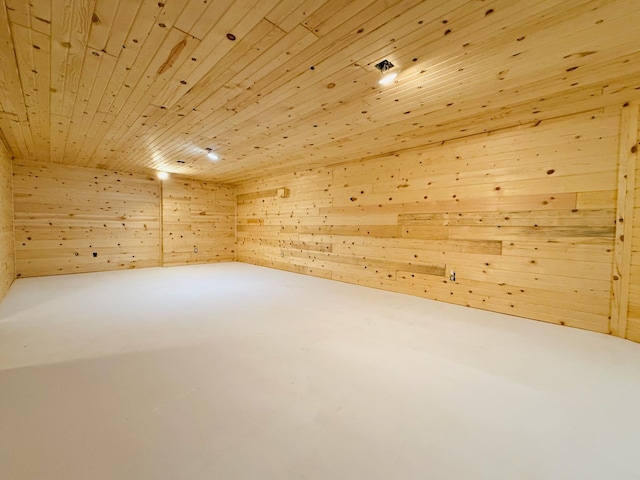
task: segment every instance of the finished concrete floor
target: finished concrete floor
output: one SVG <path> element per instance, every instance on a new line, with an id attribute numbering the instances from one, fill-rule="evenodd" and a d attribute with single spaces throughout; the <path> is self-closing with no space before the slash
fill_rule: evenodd
<path id="1" fill-rule="evenodd" d="M 225 480 L 530 479 L 640 479 L 640 345 L 613 337 L 238 263 L 228 263 L 17 280 L 0 306 L 0 480 L 148 480 L 208 479 Z"/>

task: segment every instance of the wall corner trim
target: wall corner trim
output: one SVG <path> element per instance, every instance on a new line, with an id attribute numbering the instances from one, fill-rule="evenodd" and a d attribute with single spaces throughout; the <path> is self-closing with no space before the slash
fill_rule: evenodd
<path id="1" fill-rule="evenodd" d="M 613 276 L 611 302 L 610 327 L 611 334 L 623 338 L 627 337 L 627 323 L 628 315 L 632 244 L 635 197 L 635 186 L 637 155 L 638 129 L 639 110 L 640 102 L 636 101 L 621 107 L 619 148 L 618 161 L 618 181 L 614 259 L 612 272 Z"/>

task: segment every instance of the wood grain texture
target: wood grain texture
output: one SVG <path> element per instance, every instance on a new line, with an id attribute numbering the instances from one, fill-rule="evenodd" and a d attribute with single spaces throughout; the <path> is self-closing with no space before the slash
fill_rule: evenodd
<path id="1" fill-rule="evenodd" d="M 625 338 L 627 334 L 629 306 L 629 298 L 634 225 L 635 193 L 638 135 L 639 107 L 637 102 L 625 104 L 622 109 L 620 121 L 617 202 L 615 244 L 613 268 L 613 285 L 611 303 L 611 333 L 618 336 Z"/>
<path id="2" fill-rule="evenodd" d="M 551 322 L 608 333 L 614 245 L 620 108 L 587 112 L 484 134 L 380 157 L 243 183 L 238 188 L 238 260 L 247 262 Z M 288 188 L 288 198 L 278 197 L 277 190 Z"/>
<path id="3" fill-rule="evenodd" d="M 632 227 L 630 228 L 631 240 L 627 241 L 626 236 L 629 232 L 625 231 L 625 244 L 631 244 L 630 257 L 623 258 L 628 264 L 629 269 L 628 288 L 628 306 L 626 328 L 620 328 L 619 335 L 640 343 L 640 191 L 640 172 L 637 161 L 637 153 L 640 146 L 640 122 L 638 118 L 640 106 L 632 104 L 627 108 L 635 110 L 627 113 L 627 117 L 631 120 L 635 118 L 636 126 L 632 121 L 625 124 L 626 130 L 620 133 L 626 136 L 625 140 L 620 142 L 626 146 L 626 154 L 629 158 L 631 165 L 635 164 L 635 171 L 629 168 L 629 175 L 635 174 L 633 195 L 634 199 L 633 208 Z"/>
<path id="4" fill-rule="evenodd" d="M 16 161 L 14 165 L 14 201 L 15 205 L 17 276 L 24 277 L 158 266 L 235 260 L 235 188 L 189 179 L 172 178 L 164 185 L 152 177 L 79 167 L 70 167 L 52 163 Z"/>
<path id="5" fill-rule="evenodd" d="M 47 163 L 32 163 L 16 161 L 14 165 L 14 190 L 16 237 L 16 269 L 19 277 L 102 271 L 161 265 L 160 244 L 160 181 L 145 176 Z"/>
<path id="6" fill-rule="evenodd" d="M 463 0 L 435 1 L 405 0 L 362 0 L 343 2 L 332 0 L 222 0 L 218 1 L 86 0 L 0 0 L 0 132 L 15 157 L 149 175 L 159 169 L 202 180 L 231 183 L 369 157 L 389 155 L 393 152 L 622 103 L 640 98 L 640 2 L 625 0 Z M 375 65 L 387 58 L 402 72 L 395 83 L 382 88 Z M 205 158 L 209 147 L 223 159 L 215 164 Z"/>
<path id="7" fill-rule="evenodd" d="M 640 342 L 640 215 L 637 168 L 637 103 L 640 99 L 640 3 L 627 0 L 453 0 L 445 2 L 410 0 L 265 0 L 175 1 L 127 0 L 0 0 L 0 142 L 14 158 L 14 182 L 7 181 L 7 165 L 2 165 L 0 193 L 6 197 L 13 182 L 16 236 L 10 248 L 10 208 L 4 200 L 0 211 L 6 269 L 12 271 L 10 251 L 15 250 L 17 275 L 26 276 L 236 259 L 235 236 L 239 237 L 239 260 L 625 336 Z M 390 59 L 402 73 L 392 85 L 380 87 L 375 63 Z M 158 168 L 175 174 L 163 188 L 151 173 Z M 221 158 L 214 163 L 206 157 L 210 149 Z"/>
<path id="8" fill-rule="evenodd" d="M 217 185 L 199 181 L 170 178 L 162 183 L 163 223 L 163 265 L 181 265 L 197 263 L 208 263 L 224 261 L 234 261 L 236 257 L 235 220 L 236 200 L 235 187 Z"/>
<path id="9" fill-rule="evenodd" d="M 15 277 L 14 225 L 13 212 L 12 173 L 12 163 L 11 158 L 0 141 L 0 300 L 2 299 L 13 282 Z"/>

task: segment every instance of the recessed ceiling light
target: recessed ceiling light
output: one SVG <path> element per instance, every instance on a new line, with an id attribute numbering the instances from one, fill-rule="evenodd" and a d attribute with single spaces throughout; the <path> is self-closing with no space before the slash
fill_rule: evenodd
<path id="1" fill-rule="evenodd" d="M 166 172 L 160 171 L 162 172 L 157 172 L 157 177 L 161 180 L 165 180 L 169 178 L 169 174 Z"/>
<path id="2" fill-rule="evenodd" d="M 397 70 L 396 72 L 389 72 L 384 75 L 379 81 L 380 86 L 381 85 L 387 85 L 391 84 L 395 80 L 398 75 L 398 74 Z"/>
<path id="3" fill-rule="evenodd" d="M 392 72 L 389 71 L 395 66 L 389 60 L 385 59 L 375 65 L 375 66 L 383 75 L 379 82 L 379 84 L 383 85 L 387 85 L 392 83 L 398 75 L 399 71 L 398 69 Z"/>

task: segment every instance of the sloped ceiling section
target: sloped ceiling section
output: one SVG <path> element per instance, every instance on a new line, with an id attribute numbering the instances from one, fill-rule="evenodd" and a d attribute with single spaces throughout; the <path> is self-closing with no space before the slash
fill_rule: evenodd
<path id="1" fill-rule="evenodd" d="M 267 174 L 293 171 L 381 154 L 507 126 L 632 100 L 640 95 L 640 2 L 633 0 L 353 0 L 29 0 L 0 0 L 0 138 L 16 157 L 140 173 L 160 169 L 206 180 L 237 182 Z M 375 65 L 386 58 L 401 72 L 394 84 L 382 88 Z M 212 163 L 205 154 L 210 150 L 221 159 Z"/>

